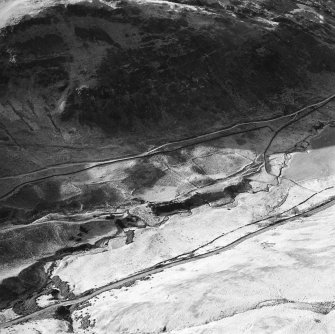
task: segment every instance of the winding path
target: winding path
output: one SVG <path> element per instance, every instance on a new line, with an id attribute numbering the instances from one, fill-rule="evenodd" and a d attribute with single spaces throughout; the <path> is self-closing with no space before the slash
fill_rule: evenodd
<path id="1" fill-rule="evenodd" d="M 319 102 L 306 106 L 290 114 L 247 122 L 236 123 L 228 127 L 205 134 L 195 136 L 174 141 L 168 142 L 150 150 L 140 154 L 117 158 L 100 160 L 93 162 L 74 162 L 61 165 L 56 165 L 47 167 L 27 173 L 19 174 L 0 178 L 0 181 L 21 178 L 37 174 L 37 178 L 26 181 L 14 187 L 0 197 L 0 201 L 4 200 L 10 196 L 16 191 L 26 185 L 34 183 L 55 177 L 72 175 L 95 168 L 117 163 L 151 156 L 163 153 L 167 153 L 215 139 L 226 135 L 228 131 L 232 130 L 241 126 L 253 125 L 272 122 L 293 117 L 293 119 L 286 123 L 276 131 L 264 153 L 264 157 L 267 151 L 277 134 L 286 127 L 320 108 L 328 103 L 335 98 L 335 93 Z M 38 178 L 38 174 L 43 172 L 59 170 L 71 167 L 84 165 L 87 163 L 93 164 L 79 169 L 61 173 L 55 173 Z M 314 108 L 308 113 L 298 119 L 297 116 L 310 108 Z M 239 132 L 232 134 L 242 133 L 248 131 L 252 131 L 263 128 L 263 127 L 255 128 Z"/>

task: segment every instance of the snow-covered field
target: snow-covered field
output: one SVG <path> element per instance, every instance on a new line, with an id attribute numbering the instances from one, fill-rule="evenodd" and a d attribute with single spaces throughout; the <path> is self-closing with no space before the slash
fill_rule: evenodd
<path id="1" fill-rule="evenodd" d="M 203 325 L 194 329 L 196 333 L 219 333 L 220 329 L 232 333 L 240 333 L 244 330 L 249 333 L 273 333 L 278 330 L 287 333 L 295 329 L 295 333 L 307 333 L 310 328 L 315 330 L 335 326 L 334 315 L 322 315 L 322 303 L 334 301 L 333 287 L 335 283 L 333 259 L 335 255 L 335 247 L 333 242 L 335 235 L 334 217 L 335 213 L 335 205 L 308 218 L 303 218 L 255 237 L 221 254 L 168 269 L 161 273 L 154 275 L 148 280 L 136 282 L 133 286 L 103 293 L 90 301 L 90 306 L 74 312 L 75 328 L 78 333 L 159 333 L 164 327 L 168 331 Z M 90 321 L 96 325 L 85 330 L 80 329 L 80 317 L 89 314 Z M 194 333 L 192 328 L 184 333 Z M 276 303 L 284 305 L 275 307 Z"/>
<path id="2" fill-rule="evenodd" d="M 179 333 L 302 333 L 332 333 L 335 327 L 334 311 L 332 311 L 334 297 L 333 288 L 335 282 L 333 260 L 335 253 L 334 239 L 335 235 L 334 217 L 335 213 L 335 205 L 319 212 L 310 217 L 304 217 L 249 239 L 233 248 L 205 259 L 201 259 L 167 269 L 131 286 L 105 292 L 89 300 L 89 303 L 73 313 L 75 333 L 160 333 L 164 332 Z M 42 333 L 61 333 L 67 326 L 56 320 L 49 332 L 44 327 L 47 320 L 41 320 L 20 325 L 4 331 L 4 333 L 30 333 L 31 327 Z"/>

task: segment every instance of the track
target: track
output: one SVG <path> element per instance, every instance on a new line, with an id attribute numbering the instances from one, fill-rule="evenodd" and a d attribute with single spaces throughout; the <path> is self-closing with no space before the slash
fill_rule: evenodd
<path id="1" fill-rule="evenodd" d="M 275 117 L 266 119 L 261 119 L 253 121 L 247 122 L 236 123 L 228 127 L 225 127 L 219 130 L 213 131 L 208 133 L 173 141 L 165 143 L 148 151 L 135 155 L 128 156 L 111 159 L 105 159 L 93 161 L 89 160 L 87 161 L 71 162 L 62 164 L 58 164 L 39 169 L 26 173 L 3 177 L 0 178 L 0 180 L 6 180 L 33 175 L 36 173 L 55 169 L 56 168 L 63 168 L 76 166 L 80 166 L 84 164 L 93 164 L 93 165 L 74 172 L 75 174 L 88 169 L 114 163 L 125 161 L 141 158 L 175 150 L 220 137 L 226 132 L 234 129 L 240 126 L 251 125 L 271 122 L 295 116 L 309 108 L 320 107 L 329 102 L 335 98 L 335 93 L 327 98 L 317 103 L 306 106 L 290 114 Z M 179 148 L 175 148 L 178 144 Z"/>
<path id="2" fill-rule="evenodd" d="M 264 126 L 261 127 L 233 133 L 226 133 L 241 126 L 263 124 L 293 117 L 293 119 L 286 123 L 276 131 L 268 146 L 264 152 L 264 156 L 278 133 L 286 127 L 294 123 L 304 117 L 317 110 L 328 103 L 335 98 L 335 93 L 319 102 L 306 106 L 290 114 L 275 117 L 267 119 L 256 120 L 254 121 L 237 123 L 223 129 L 200 135 L 166 143 L 141 154 L 111 159 L 100 160 L 95 162 L 90 162 L 91 165 L 74 171 L 59 173 L 55 173 L 41 177 L 36 178 L 22 183 L 14 187 L 0 197 L 0 201 L 6 199 L 23 186 L 48 179 L 59 176 L 65 176 L 72 175 L 95 168 L 121 162 L 143 158 L 153 156 L 159 154 L 172 152 L 184 148 L 222 137 L 226 135 L 231 135 L 259 129 L 263 128 Z M 85 164 L 85 162 L 74 162 L 61 165 L 50 166 L 42 169 L 22 174 L 0 178 L 0 181 L 26 177 L 49 171 L 60 170 Z M 310 108 L 313 108 L 307 114 L 300 117 L 296 117 Z"/>

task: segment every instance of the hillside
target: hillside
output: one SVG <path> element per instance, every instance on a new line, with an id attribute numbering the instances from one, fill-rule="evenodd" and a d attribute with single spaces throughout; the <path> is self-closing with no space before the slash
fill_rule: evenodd
<path id="1" fill-rule="evenodd" d="M 333 204 L 335 197 L 334 122 L 335 78 L 335 3 L 325 0 L 126 0 L 114 1 L 46 0 L 0 0 L 0 331 L 6 333 L 165 333 L 273 333 L 282 330 L 290 333 L 332 333 L 334 327 L 333 266 Z"/>

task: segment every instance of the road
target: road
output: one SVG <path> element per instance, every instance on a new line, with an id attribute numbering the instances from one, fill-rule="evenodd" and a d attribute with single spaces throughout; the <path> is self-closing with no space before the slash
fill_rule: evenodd
<path id="1" fill-rule="evenodd" d="M 247 240 L 267 231 L 270 230 L 294 220 L 305 216 L 314 214 L 335 204 L 335 196 L 334 196 L 311 208 L 294 215 L 282 218 L 278 218 L 275 222 L 270 222 L 265 227 L 261 227 L 257 230 L 234 240 L 234 241 L 226 245 L 211 251 L 191 257 L 185 257 L 183 253 L 178 257 L 170 259 L 155 265 L 137 273 L 115 282 L 113 282 L 105 286 L 71 300 L 59 302 L 32 313 L 1 324 L 0 323 L 0 328 L 5 328 L 42 316 L 46 314 L 50 314 L 56 311 L 59 306 L 74 306 L 87 301 L 96 296 L 102 293 L 113 289 L 117 289 L 134 283 L 135 281 L 143 279 L 149 275 L 152 275 L 173 267 L 195 261 L 219 254 L 229 250 L 233 248 Z M 262 221 L 257 221 L 252 224 L 258 224 Z M 313 194 L 310 198 L 314 196 Z M 267 217 L 264 221 L 268 219 Z"/>

